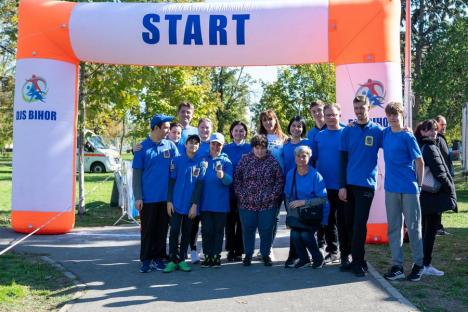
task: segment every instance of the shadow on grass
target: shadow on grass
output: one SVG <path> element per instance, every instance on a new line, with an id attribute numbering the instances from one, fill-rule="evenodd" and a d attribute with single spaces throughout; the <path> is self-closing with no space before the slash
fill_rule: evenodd
<path id="1" fill-rule="evenodd" d="M 87 204 L 85 214 L 79 215 L 77 210 L 75 222 L 75 227 L 83 227 L 106 226 L 111 225 L 121 216 L 122 212 L 120 207 L 110 207 L 109 203 L 107 203 L 100 201 L 95 201 Z"/>

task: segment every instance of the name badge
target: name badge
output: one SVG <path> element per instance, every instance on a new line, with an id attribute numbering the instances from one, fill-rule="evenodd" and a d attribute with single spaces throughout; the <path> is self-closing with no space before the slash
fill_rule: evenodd
<path id="1" fill-rule="evenodd" d="M 163 157 L 167 159 L 170 158 L 170 150 L 164 150 L 163 153 Z"/>
<path id="2" fill-rule="evenodd" d="M 204 160 L 200 163 L 201 167 L 202 167 L 206 169 L 208 166 L 208 162 L 205 160 Z"/>
<path id="3" fill-rule="evenodd" d="M 194 167 L 193 166 L 192 174 L 194 177 L 198 177 L 200 173 L 200 168 Z"/>
<path id="4" fill-rule="evenodd" d="M 365 139 L 365 145 L 371 147 L 374 145 L 374 137 L 372 136 L 366 136 Z"/>

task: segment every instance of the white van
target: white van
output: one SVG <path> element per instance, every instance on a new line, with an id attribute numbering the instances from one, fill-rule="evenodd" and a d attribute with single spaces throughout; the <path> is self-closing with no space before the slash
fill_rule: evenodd
<path id="1" fill-rule="evenodd" d="M 119 170 L 121 166 L 121 162 L 119 154 L 116 150 L 109 148 L 103 141 L 101 137 L 95 134 L 88 130 L 86 130 L 85 138 L 84 155 L 84 171 L 89 172 L 98 173 L 111 172 Z M 77 160 L 76 165 L 79 169 L 79 164 L 78 151 L 77 154 Z"/>

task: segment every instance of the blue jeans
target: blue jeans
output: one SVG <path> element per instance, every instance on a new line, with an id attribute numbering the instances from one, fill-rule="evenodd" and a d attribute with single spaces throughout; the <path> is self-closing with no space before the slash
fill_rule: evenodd
<path id="1" fill-rule="evenodd" d="M 246 256 L 252 256 L 254 251 L 255 243 L 255 236 L 257 228 L 260 236 L 260 252 L 264 257 L 270 255 L 270 250 L 273 240 L 272 235 L 273 227 L 275 222 L 276 212 L 275 208 L 259 211 L 253 211 L 241 208 L 239 210 L 243 235 L 244 251 Z"/>
<path id="2" fill-rule="evenodd" d="M 296 251 L 296 253 L 300 260 L 305 262 L 309 262 L 310 260 L 307 250 L 311 253 L 312 257 L 314 263 L 321 263 L 323 260 L 323 256 L 320 251 L 317 242 L 315 235 L 317 231 L 317 227 L 313 227 L 309 230 L 300 230 L 292 229 L 290 234 Z"/>

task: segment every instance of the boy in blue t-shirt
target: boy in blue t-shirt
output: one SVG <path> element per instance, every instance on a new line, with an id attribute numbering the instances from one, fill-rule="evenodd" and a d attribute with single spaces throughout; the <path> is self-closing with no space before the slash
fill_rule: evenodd
<path id="1" fill-rule="evenodd" d="M 197 134 L 188 136 L 185 145 L 185 154 L 177 158 L 175 158 L 171 167 L 171 176 L 169 183 L 167 209 L 168 214 L 171 218 L 171 227 L 169 241 L 169 254 L 170 260 L 163 272 L 168 273 L 172 272 L 177 269 L 186 272 L 191 271 L 191 267 L 186 263 L 186 252 L 189 245 L 190 235 L 192 227 L 192 221 L 197 215 L 197 209 L 199 204 L 203 179 L 205 172 L 205 168 L 200 160 L 196 155 L 200 145 L 200 138 Z"/>
<path id="2" fill-rule="evenodd" d="M 135 200 L 135 205 L 140 214 L 141 224 L 141 242 L 140 259 L 142 263 L 140 270 L 141 273 L 146 273 L 156 269 L 162 271 L 165 267 L 163 260 L 166 256 L 166 242 L 169 218 L 166 210 L 167 192 L 171 161 L 179 155 L 178 149 L 172 141 L 165 139 L 170 127 L 170 122 L 174 118 L 169 116 L 158 114 L 151 119 L 151 133 L 141 144 L 141 150 L 135 152 L 132 166 L 133 170 L 133 178 L 132 182 Z"/>

